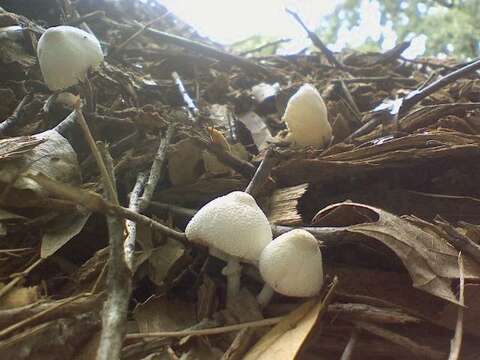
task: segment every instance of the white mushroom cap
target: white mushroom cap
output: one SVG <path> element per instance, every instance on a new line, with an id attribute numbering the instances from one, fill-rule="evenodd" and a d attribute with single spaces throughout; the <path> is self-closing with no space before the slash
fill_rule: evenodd
<path id="1" fill-rule="evenodd" d="M 58 26 L 47 29 L 38 42 L 37 53 L 43 77 L 49 89 L 53 91 L 64 89 L 73 85 L 77 84 L 79 80 L 85 79 L 88 69 L 97 67 L 103 60 L 103 53 L 99 41 L 92 35 L 80 29 L 69 26 Z"/>
<path id="2" fill-rule="evenodd" d="M 269 222 L 265 215 L 258 206 L 254 198 L 245 192 L 236 191 L 215 199 L 201 208 L 190 221 L 187 226 L 185 231 L 187 238 L 191 241 L 199 243 L 223 252 L 229 255 L 251 261 L 257 261 L 262 251 L 265 247 L 272 239 L 272 234 Z"/>
<path id="3" fill-rule="evenodd" d="M 265 282 L 277 292 L 287 296 L 300 297 L 309 297 L 318 293 L 323 285 L 323 274 L 322 255 L 315 237 L 305 230 L 295 229 L 284 234 L 278 237 L 268 244 L 263 251 L 260 257 L 259 264 L 259 268 L 261 275 Z"/>
<path id="4" fill-rule="evenodd" d="M 327 108 L 322 98 L 317 90 L 311 84 L 304 84 L 289 100 L 283 118 L 289 129 L 292 135 L 293 141 L 300 146 L 325 146 L 329 144 L 332 136 L 332 128 L 328 121 Z"/>

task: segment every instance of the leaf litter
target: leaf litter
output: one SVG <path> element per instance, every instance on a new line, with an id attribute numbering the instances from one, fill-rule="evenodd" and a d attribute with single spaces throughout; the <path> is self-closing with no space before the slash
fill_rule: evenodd
<path id="1" fill-rule="evenodd" d="M 84 359 L 94 357 L 103 338 L 102 318 L 110 309 L 115 280 L 123 280 L 126 308 L 118 328 L 109 329 L 120 339 L 119 356 L 126 359 L 280 359 L 339 358 L 343 355 L 361 359 L 447 358 L 454 336 L 458 352 L 458 328 L 463 326 L 462 355 L 471 360 L 479 353 L 478 306 L 480 224 L 480 117 L 478 59 L 461 65 L 435 59 L 405 60 L 399 56 L 410 44 L 404 43 L 385 53 L 361 53 L 349 50 L 333 55 L 315 34 L 307 32 L 315 48 L 308 53 L 280 56 L 239 55 L 201 36 L 160 4 L 140 1 L 123 2 L 47 1 L 36 11 L 23 0 L 0 9 L 0 137 L 0 355 L 9 359 Z M 182 231 L 193 214 L 207 202 L 235 190 L 244 190 L 269 151 L 275 158 L 254 195 L 269 219 L 275 233 L 301 227 L 313 233 L 321 243 L 327 277 L 323 291 L 314 299 L 293 299 L 276 294 L 266 309 L 260 309 L 255 299 L 263 284 L 255 264 L 244 265 L 241 292 L 228 306 L 222 261 L 209 255 L 205 249 L 186 242 Z M 36 42 L 46 28 L 63 23 L 90 30 L 100 41 L 107 60 L 88 81 L 54 95 L 45 87 L 35 54 Z M 325 148 L 290 146 L 283 116 L 288 100 L 304 83 L 313 83 L 325 101 L 334 138 Z M 110 191 L 76 122 L 80 110 L 73 109 L 80 96 L 92 136 L 101 146 L 107 175 L 113 178 L 119 204 L 100 194 Z M 133 256 L 133 267 L 116 267 L 118 279 L 112 279 L 112 260 L 106 219 L 117 218 L 117 235 L 138 240 L 125 247 L 125 256 Z M 141 174 L 148 174 L 144 193 L 131 194 Z M 137 225 L 125 227 L 124 218 Z M 464 270 L 458 266 L 460 250 Z"/>

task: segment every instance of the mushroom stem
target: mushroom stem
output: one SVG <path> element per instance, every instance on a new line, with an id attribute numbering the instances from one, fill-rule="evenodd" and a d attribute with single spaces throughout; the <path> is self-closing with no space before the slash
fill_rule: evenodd
<path id="1" fill-rule="evenodd" d="M 231 303 L 231 302 L 238 294 L 240 289 L 241 275 L 241 270 L 242 268 L 239 261 L 233 257 L 229 257 L 226 265 L 223 269 L 221 273 L 227 277 L 227 303 Z"/>
<path id="2" fill-rule="evenodd" d="M 271 287 L 267 284 L 265 284 L 262 289 L 260 293 L 257 296 L 257 300 L 261 308 L 264 308 L 270 302 L 272 297 L 273 297 L 274 291 L 272 287 Z"/>

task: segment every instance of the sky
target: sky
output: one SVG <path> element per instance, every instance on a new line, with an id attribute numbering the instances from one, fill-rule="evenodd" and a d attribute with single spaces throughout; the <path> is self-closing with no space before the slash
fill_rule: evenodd
<path id="1" fill-rule="evenodd" d="M 294 53 L 310 45 L 310 42 L 302 28 L 285 12 L 285 8 L 289 8 L 300 14 L 308 27 L 313 30 L 323 21 L 327 21 L 336 5 L 340 4 L 343 0 L 157 0 L 183 20 L 195 28 L 200 34 L 208 37 L 213 40 L 226 45 L 241 41 L 254 35 L 260 35 L 277 38 L 290 38 L 290 42 L 283 45 L 280 53 Z M 328 46 L 332 51 L 338 51 L 345 47 L 355 48 L 363 44 L 368 37 L 377 40 L 383 32 L 384 39 L 382 46 L 382 50 L 388 50 L 396 44 L 397 38 L 395 33 L 389 25 L 381 26 L 378 1 L 372 0 L 363 0 L 361 7 L 361 20 L 358 26 L 351 30 L 341 27 L 337 42 Z M 426 36 L 420 36 L 413 39 L 410 48 L 405 51 L 403 55 L 408 58 L 413 58 L 423 53 L 425 49 Z"/>

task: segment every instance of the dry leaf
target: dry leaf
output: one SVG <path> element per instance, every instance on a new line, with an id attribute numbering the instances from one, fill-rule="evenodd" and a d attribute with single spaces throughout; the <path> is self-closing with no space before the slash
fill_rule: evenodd
<path id="1" fill-rule="evenodd" d="M 57 251 L 76 235 L 80 233 L 90 216 L 91 212 L 85 213 L 77 212 L 63 215 L 55 221 L 56 225 L 49 226 L 48 230 L 43 234 L 40 253 L 42 258 L 46 258 L 52 255 Z"/>
<path id="2" fill-rule="evenodd" d="M 148 259 L 148 276 L 151 281 L 157 285 L 161 286 L 172 268 L 183 256 L 185 252 L 185 248 L 180 242 L 168 239 L 166 243 L 154 249 Z"/>
<path id="3" fill-rule="evenodd" d="M 202 154 L 202 150 L 197 146 L 193 140 L 187 138 L 176 143 L 171 149 L 168 154 L 168 171 L 170 180 L 173 185 L 183 185 L 192 183 L 198 179 L 202 172 L 201 166 Z"/>
<path id="4" fill-rule="evenodd" d="M 347 231 L 364 235 L 380 241 L 396 253 L 403 263 L 413 280 L 413 286 L 417 288 L 454 303 L 459 304 L 451 288 L 451 280 L 460 277 L 457 263 L 458 251 L 454 248 L 443 238 L 435 234 L 428 232 L 406 220 L 377 208 L 362 204 L 346 202 L 329 206 L 321 210 L 313 220 L 313 224 L 326 226 L 325 220 L 332 212 L 341 213 L 343 218 L 351 213 L 356 215 L 355 224 L 348 227 Z M 480 265 L 465 256 L 465 279 L 478 279 L 480 275 Z M 365 217 L 365 222 L 357 224 L 359 215 Z"/>
<path id="5" fill-rule="evenodd" d="M 244 360 L 268 360 L 272 359 L 281 360 L 290 360 L 296 357 L 317 321 L 324 306 L 323 302 L 317 299 L 313 299 L 303 304 L 288 315 L 259 340 L 257 344 L 245 355 Z"/>

